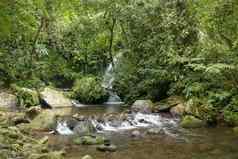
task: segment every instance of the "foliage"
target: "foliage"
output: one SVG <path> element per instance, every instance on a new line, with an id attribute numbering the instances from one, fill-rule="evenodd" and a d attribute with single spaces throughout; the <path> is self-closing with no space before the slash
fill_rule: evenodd
<path id="1" fill-rule="evenodd" d="M 238 95 L 234 96 L 231 100 L 230 104 L 225 108 L 224 113 L 224 118 L 225 120 L 229 125 L 236 126 L 238 125 L 238 96 L 236 96 Z"/>
<path id="2" fill-rule="evenodd" d="M 40 104 L 40 101 L 38 92 L 36 90 L 32 90 L 27 88 L 23 88 L 16 85 L 17 84 L 13 84 L 12 83 L 11 88 L 15 93 L 17 97 L 18 101 L 18 105 L 23 108 L 34 106 L 36 106 Z"/>
<path id="3" fill-rule="evenodd" d="M 193 18 L 190 14 L 185 1 L 171 1 L 167 2 L 163 1 L 149 1 L 152 3 L 147 3 L 141 0 L 141 3 L 132 3 L 130 7 L 126 8 L 125 11 L 126 16 L 122 19 L 126 22 L 122 24 L 124 28 L 127 28 L 127 33 L 126 37 L 129 42 L 128 51 L 127 51 L 117 72 L 116 79 L 116 87 L 123 89 L 118 89 L 121 94 L 127 94 L 132 95 L 124 99 L 135 100 L 136 97 L 142 97 L 157 100 L 165 98 L 171 82 L 178 79 L 183 72 L 179 72 L 186 59 L 184 57 L 190 54 L 193 49 L 193 44 L 196 44 L 197 34 L 195 29 L 197 24 L 193 22 Z"/>
<path id="4" fill-rule="evenodd" d="M 73 89 L 73 97 L 83 103 L 88 104 L 98 104 L 102 103 L 106 101 L 108 97 L 108 93 L 107 92 L 101 85 L 101 84 L 100 80 L 99 80 L 94 77 L 83 77 L 75 82 Z"/>
<path id="5" fill-rule="evenodd" d="M 193 97 L 188 100 L 186 108 L 188 114 L 190 114 L 199 118 L 205 121 L 209 124 L 213 124 L 216 123 L 217 116 L 218 112 L 218 110 L 208 103 L 205 98 L 199 98 Z"/>
<path id="6" fill-rule="evenodd" d="M 170 95 L 184 95 L 188 101 L 201 101 L 191 107 L 202 112 L 200 118 L 207 120 L 214 120 L 219 113 L 224 113 L 226 117 L 236 116 L 236 112 L 231 107 L 232 100 L 238 93 L 238 58 L 237 54 L 238 48 L 238 0 L 232 0 L 223 1 L 205 0 L 196 1 L 190 0 L 123 0 L 119 1 L 113 0 L 75 0 L 69 1 L 63 0 L 59 1 L 47 0 L 23 0 L 13 1 L 1 0 L 0 5 L 0 85 L 8 86 L 14 83 L 22 87 L 33 88 L 39 88 L 45 85 L 51 85 L 62 88 L 71 88 L 76 79 L 86 79 L 78 86 L 73 88 L 84 86 L 80 93 L 90 95 L 82 97 L 87 102 L 97 102 L 105 94 L 97 79 L 93 80 L 87 76 L 93 75 L 100 79 L 109 63 L 113 63 L 113 58 L 119 53 L 123 53 L 119 61 L 114 68 L 114 78 L 113 88 L 126 103 L 131 103 L 138 99 L 150 99 L 154 101 L 160 100 Z M 88 86 L 87 82 L 91 82 L 94 87 Z M 77 93 L 77 99 L 82 98 Z"/>

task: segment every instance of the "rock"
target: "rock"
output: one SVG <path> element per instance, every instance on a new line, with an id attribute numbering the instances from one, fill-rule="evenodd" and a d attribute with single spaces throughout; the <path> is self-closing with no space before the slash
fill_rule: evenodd
<path id="1" fill-rule="evenodd" d="M 48 143 L 49 138 L 50 137 L 47 136 L 43 137 L 43 138 L 39 140 L 39 144 L 44 144 Z"/>
<path id="2" fill-rule="evenodd" d="M 41 109 L 40 106 L 36 106 L 34 107 L 30 107 L 30 108 L 26 110 L 25 114 L 27 115 L 25 116 L 32 120 L 41 113 Z"/>
<path id="3" fill-rule="evenodd" d="M 62 159 L 63 156 L 62 151 L 52 151 L 46 144 L 47 140 L 48 139 L 44 138 L 40 140 L 32 138 L 32 136 L 21 131 L 18 127 L 12 126 L 2 127 L 2 124 L 0 127 L 0 158 L 3 159 L 11 158 L 12 159 L 41 159 L 39 158 L 46 159 Z"/>
<path id="4" fill-rule="evenodd" d="M 238 127 L 234 127 L 233 130 L 234 133 L 238 135 Z"/>
<path id="5" fill-rule="evenodd" d="M 209 152 L 209 153 L 213 155 L 219 156 L 223 154 L 223 151 L 220 149 L 215 149 Z"/>
<path id="6" fill-rule="evenodd" d="M 165 133 L 163 129 L 161 128 L 152 128 L 150 129 L 146 132 L 150 135 L 164 134 Z"/>
<path id="7" fill-rule="evenodd" d="M 75 134 L 79 135 L 77 136 L 82 136 L 91 134 L 96 132 L 96 130 L 94 126 L 91 121 L 87 120 L 85 121 L 81 121 L 77 122 L 77 124 L 74 128 L 73 130 Z"/>
<path id="8" fill-rule="evenodd" d="M 156 103 L 154 107 L 154 112 L 167 112 L 172 108 L 180 104 L 183 104 L 184 102 L 184 101 L 183 97 L 177 96 L 171 96 L 163 100 L 160 100 L 162 101 Z"/>
<path id="9" fill-rule="evenodd" d="M 134 130 L 133 132 L 132 130 L 131 136 L 135 138 L 141 137 L 141 135 L 140 131 L 136 130 Z"/>
<path id="10" fill-rule="evenodd" d="M 154 110 L 153 108 L 153 112 L 157 113 L 162 112 L 168 112 L 170 110 L 171 106 L 166 103 L 157 102 L 155 105 Z"/>
<path id="11" fill-rule="evenodd" d="M 185 105 L 181 103 L 177 105 L 178 106 L 173 107 L 170 109 L 170 113 L 174 116 L 182 116 L 185 112 Z"/>
<path id="12" fill-rule="evenodd" d="M 200 143 L 202 144 L 198 144 L 198 150 L 202 152 L 206 152 L 211 151 L 214 147 L 214 145 L 212 144 L 204 143 Z"/>
<path id="13" fill-rule="evenodd" d="M 68 127 L 72 130 L 77 126 L 78 122 L 76 119 L 72 118 L 71 118 L 67 120 L 66 123 Z"/>
<path id="14" fill-rule="evenodd" d="M 59 151 L 55 151 L 55 152 L 44 153 L 40 154 L 36 153 L 38 154 L 33 153 L 29 155 L 29 159 L 63 159 L 64 152 Z"/>
<path id="15" fill-rule="evenodd" d="M 188 115 L 183 118 L 181 123 L 179 124 L 184 128 L 199 128 L 205 126 L 205 123 L 201 120 L 193 116 L 189 115 Z"/>
<path id="16" fill-rule="evenodd" d="M 11 119 L 10 119 L 13 123 L 15 125 L 26 123 L 30 123 L 30 120 L 24 116 L 26 115 L 24 114 L 16 116 Z"/>
<path id="17" fill-rule="evenodd" d="M 153 108 L 153 104 L 151 100 L 138 100 L 136 101 L 135 101 L 131 108 L 132 110 L 132 111 L 136 112 L 147 113 L 151 113 Z"/>
<path id="18" fill-rule="evenodd" d="M 171 96 L 167 98 L 163 101 L 172 107 L 182 103 L 184 103 L 184 98 L 180 96 Z"/>
<path id="19" fill-rule="evenodd" d="M 116 146 L 112 144 L 108 145 L 101 145 L 97 146 L 97 150 L 105 152 L 115 152 L 117 150 L 117 146 Z"/>
<path id="20" fill-rule="evenodd" d="M 30 124 L 29 124 L 32 129 L 47 130 L 49 130 L 53 128 L 53 127 L 56 123 L 56 116 L 57 116 L 53 110 L 42 110 L 40 114 L 33 119 Z"/>
<path id="21" fill-rule="evenodd" d="M 40 91 L 40 97 L 43 102 L 48 106 L 53 107 L 51 108 L 67 107 L 71 107 L 72 105 L 72 104 L 71 100 L 66 97 L 65 97 L 63 93 L 59 91 L 46 87 L 41 93 Z"/>
<path id="22" fill-rule="evenodd" d="M 97 145 L 104 144 L 105 138 L 101 136 L 84 136 L 82 137 L 78 137 L 73 140 L 74 143 L 78 145 Z"/>
<path id="23" fill-rule="evenodd" d="M 85 155 L 85 156 L 81 158 L 83 159 L 93 159 L 93 157 L 89 155 Z"/>
<path id="24" fill-rule="evenodd" d="M 8 109 L 13 110 L 11 109 L 16 109 L 17 105 L 17 97 L 14 95 L 8 93 L 2 92 L 0 94 L 0 107 L 4 109 Z"/>
<path id="25" fill-rule="evenodd" d="M 72 117 L 77 120 L 80 121 L 85 121 L 86 119 L 86 117 L 77 113 L 72 116 Z"/>

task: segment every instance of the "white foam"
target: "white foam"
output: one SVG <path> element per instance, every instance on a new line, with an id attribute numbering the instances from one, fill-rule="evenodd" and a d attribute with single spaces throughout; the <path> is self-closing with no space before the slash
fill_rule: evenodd
<path id="1" fill-rule="evenodd" d="M 67 124 L 64 120 L 64 122 L 58 122 L 56 129 L 57 132 L 62 135 L 72 135 L 75 133 L 73 131 L 69 129 Z"/>
<path id="2" fill-rule="evenodd" d="M 94 126 L 98 131 L 98 132 L 109 131 L 113 132 L 129 130 L 138 128 L 155 127 L 163 128 L 167 134 L 171 134 L 168 132 L 170 131 L 165 129 L 168 127 L 176 127 L 178 122 L 177 121 L 176 119 L 170 119 L 162 117 L 158 114 L 149 114 L 135 113 L 137 114 L 132 114 L 130 117 L 123 121 L 118 121 L 120 122 L 114 125 L 112 121 L 99 122 L 96 120 L 91 120 L 91 121 Z M 66 122 L 60 122 L 62 123 L 58 123 L 57 129 L 57 133 L 58 132 L 63 135 L 69 135 L 73 134 L 73 130 L 72 132 L 67 126 Z"/>

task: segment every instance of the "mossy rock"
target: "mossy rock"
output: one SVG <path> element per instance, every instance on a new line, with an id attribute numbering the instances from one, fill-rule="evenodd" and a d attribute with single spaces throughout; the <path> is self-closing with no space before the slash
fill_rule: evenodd
<path id="1" fill-rule="evenodd" d="M 205 122 L 193 116 L 189 115 L 185 116 L 182 120 L 180 124 L 183 128 L 199 128 L 205 126 Z"/>
<path id="2" fill-rule="evenodd" d="M 17 97 L 15 95 L 5 92 L 0 92 L 0 109 L 3 110 L 7 110 L 5 111 L 10 110 L 15 110 L 17 107 Z"/>
<path id="3" fill-rule="evenodd" d="M 233 130 L 234 133 L 238 135 L 238 127 L 234 127 Z"/>
<path id="4" fill-rule="evenodd" d="M 74 143 L 78 145 L 99 145 L 104 143 L 105 139 L 104 137 L 100 136 L 84 136 L 82 137 L 78 137 L 73 140 Z"/>
<path id="5" fill-rule="evenodd" d="M 33 119 L 29 125 L 30 128 L 33 129 L 45 130 L 49 130 L 53 128 L 55 126 L 56 122 L 56 118 L 57 114 L 52 110 L 42 110 L 40 114 Z"/>
<path id="6" fill-rule="evenodd" d="M 29 133 L 25 133 L 21 131 L 22 130 L 17 127 L 13 126 L 3 127 L 0 123 L 0 158 L 3 159 L 15 158 L 34 159 L 62 159 L 63 157 L 64 152 L 60 151 L 51 151 L 49 147 L 48 146 L 48 138 L 46 137 L 43 138 L 39 140 L 40 139 L 35 139 L 30 136 Z"/>
<path id="7" fill-rule="evenodd" d="M 104 145 L 100 145 L 96 147 L 97 149 L 98 150 L 104 152 L 115 152 L 117 150 L 117 146 L 115 145 L 109 144 L 111 145 L 106 145 L 102 144 Z"/>
<path id="8" fill-rule="evenodd" d="M 133 104 L 131 108 L 132 110 L 132 111 L 144 113 L 151 113 L 153 109 L 154 105 L 152 101 L 150 100 L 136 100 Z"/>
<path id="9" fill-rule="evenodd" d="M 47 87 L 45 88 L 41 91 L 40 92 L 40 98 L 43 105 L 46 106 L 53 108 L 72 107 L 72 103 L 70 99 L 65 96 L 63 92 L 54 88 Z"/>
<path id="10" fill-rule="evenodd" d="M 65 152 L 59 151 L 54 151 L 56 152 L 52 152 L 39 154 L 35 153 L 37 154 L 32 154 L 27 158 L 30 159 L 64 159 L 63 154 Z"/>
<path id="11" fill-rule="evenodd" d="M 188 114 L 198 117 L 203 120 L 207 122 L 208 123 L 216 123 L 218 113 L 218 109 L 215 108 L 211 105 L 207 103 L 205 99 L 193 98 L 192 98 L 188 100 L 186 104 L 185 111 Z"/>

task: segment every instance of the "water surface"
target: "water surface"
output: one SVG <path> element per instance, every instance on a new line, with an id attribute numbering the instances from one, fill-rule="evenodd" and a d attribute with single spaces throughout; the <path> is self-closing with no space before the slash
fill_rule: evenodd
<path id="1" fill-rule="evenodd" d="M 111 139 L 113 144 L 118 145 L 118 151 L 112 153 L 108 153 L 100 152 L 96 150 L 95 146 L 80 146 L 72 144 L 72 140 L 73 136 L 61 136 L 59 135 L 51 137 L 51 145 L 58 148 L 63 148 L 67 151 L 66 159 L 78 159 L 85 155 L 89 154 L 96 159 L 238 159 L 238 137 L 233 133 L 231 128 L 222 127 L 210 128 L 194 129 L 188 130 L 179 127 L 171 131 L 175 134 L 156 135 L 152 136 L 145 133 L 147 129 L 143 128 L 139 129 L 143 137 L 135 139 L 131 137 L 131 131 L 107 132 L 105 135 Z M 77 112 L 83 115 L 90 115 L 116 112 L 124 110 L 120 107 L 116 107 L 90 106 L 92 107 L 78 108 L 73 110 L 73 114 Z"/>

